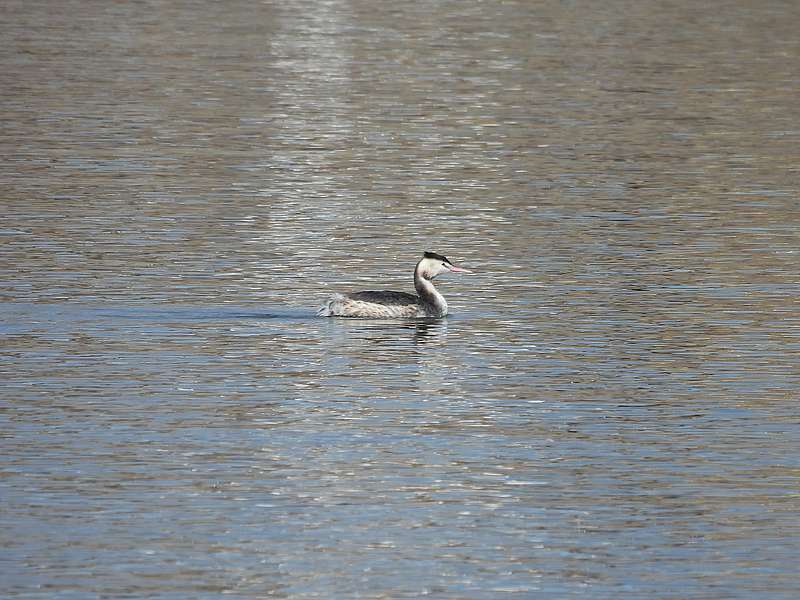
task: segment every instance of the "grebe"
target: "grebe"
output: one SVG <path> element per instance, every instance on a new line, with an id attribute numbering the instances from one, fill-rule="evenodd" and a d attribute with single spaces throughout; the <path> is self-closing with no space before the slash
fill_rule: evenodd
<path id="1" fill-rule="evenodd" d="M 435 288 L 432 281 L 435 277 L 444 272 L 471 273 L 472 271 L 453 265 L 445 256 L 431 252 L 425 252 L 422 259 L 417 263 L 414 273 L 414 285 L 418 295 L 392 291 L 363 291 L 350 294 L 333 294 L 317 312 L 317 316 L 335 316 L 361 318 L 386 318 L 445 317 L 448 312 L 448 306 L 444 298 Z"/>

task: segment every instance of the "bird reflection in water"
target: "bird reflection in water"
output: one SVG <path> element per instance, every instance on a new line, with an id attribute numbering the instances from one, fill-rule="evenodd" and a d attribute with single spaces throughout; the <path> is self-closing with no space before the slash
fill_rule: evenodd
<path id="1" fill-rule="evenodd" d="M 442 344 L 447 334 L 447 319 L 422 318 L 410 320 L 346 320 L 338 321 L 334 330 L 337 336 L 343 336 L 339 346 L 347 345 L 358 339 L 382 346 L 388 349 L 405 347 L 409 339 L 415 345 Z"/>
<path id="2" fill-rule="evenodd" d="M 415 344 L 439 344 L 443 342 L 447 332 L 447 321 L 440 319 L 421 319 L 409 324 L 409 326 L 413 326 L 413 340 Z"/>

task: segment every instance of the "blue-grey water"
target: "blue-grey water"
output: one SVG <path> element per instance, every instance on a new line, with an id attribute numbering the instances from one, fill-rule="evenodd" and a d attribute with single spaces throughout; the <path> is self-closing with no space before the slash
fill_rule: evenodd
<path id="1" fill-rule="evenodd" d="M 800 587 L 800 56 L 800 4 L 793 1 L 654 2 L 512 1 L 363 2 L 342 0 L 127 2 L 9 0 L 0 7 L 0 420 L 0 594 L 4 598 L 565 598 L 796 598 Z M 452 308 L 448 319 L 411 321 L 317 319 L 313 311 L 333 290 L 412 289 L 411 270 L 424 249 L 437 251 L 477 273 L 436 279 Z"/>

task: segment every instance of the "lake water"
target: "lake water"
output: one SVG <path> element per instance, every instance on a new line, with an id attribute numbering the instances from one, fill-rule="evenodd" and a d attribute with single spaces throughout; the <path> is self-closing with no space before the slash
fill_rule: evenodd
<path id="1" fill-rule="evenodd" d="M 340 0 L 243 2 L 11 2 L 0 8 L 1 189 L 0 252 L 0 419 L 0 576 L 4 598 L 593 598 L 796 598 L 800 583 L 800 358 L 800 6 L 797 2 L 459 1 L 378 3 Z M 373 321 L 316 318 L 313 311 L 332 290 L 412 289 L 412 268 L 424 250 L 434 250 L 477 273 L 437 279 L 452 311 L 445 320 Z"/>

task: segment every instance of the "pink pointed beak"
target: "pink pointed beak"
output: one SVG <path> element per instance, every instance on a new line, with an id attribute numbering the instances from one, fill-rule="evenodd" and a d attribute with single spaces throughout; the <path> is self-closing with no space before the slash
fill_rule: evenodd
<path id="1" fill-rule="evenodd" d="M 448 268 L 451 272 L 462 273 L 473 273 L 473 271 L 453 265 L 452 264 L 448 266 Z"/>

